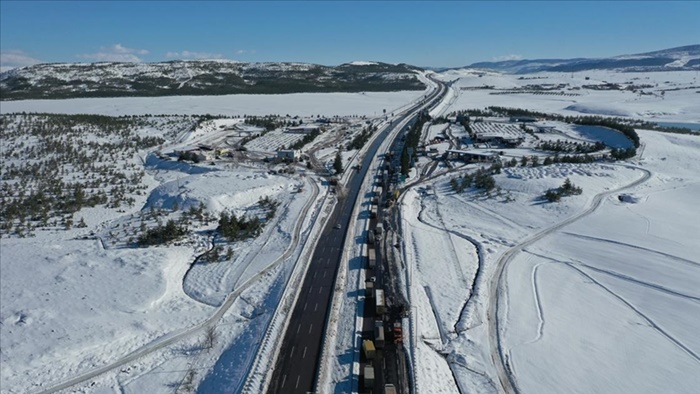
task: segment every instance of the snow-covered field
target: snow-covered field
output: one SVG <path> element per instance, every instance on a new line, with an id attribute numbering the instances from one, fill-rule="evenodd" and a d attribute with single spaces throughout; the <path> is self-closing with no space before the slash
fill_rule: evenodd
<path id="1" fill-rule="evenodd" d="M 519 393 L 653 393 L 657 392 L 694 393 L 700 384 L 700 345 L 697 334 L 700 324 L 700 251 L 697 202 L 700 191 L 700 137 L 638 130 L 643 147 L 632 163 L 555 164 L 550 166 L 505 168 L 495 179 L 500 190 L 489 197 L 473 190 L 456 195 L 448 181 L 459 173 L 445 176 L 411 187 L 402 197 L 404 255 L 408 266 L 404 281 L 409 284 L 411 300 L 411 334 L 407 341 L 413 352 L 417 392 L 457 392 L 494 393 L 503 391 L 504 377 L 498 373 L 499 351 Z M 573 115 L 583 113 L 627 116 L 647 120 L 672 119 L 683 122 L 698 122 L 700 106 L 695 90 L 668 91 L 662 96 L 638 96 L 629 92 L 577 91 L 581 96 L 518 94 L 489 95 L 485 90 L 460 90 L 458 99 L 446 112 L 494 105 Z M 656 78 L 648 84 L 670 87 L 695 84 L 695 73 L 622 74 L 600 71 L 574 74 L 585 85 L 599 81 L 621 82 L 636 78 Z M 468 72 L 442 74 L 447 81 L 462 77 L 454 86 L 494 85 L 503 89 L 540 81 L 517 80 L 518 76 L 485 74 L 482 78 Z M 547 189 L 560 186 L 566 178 L 584 190 L 581 195 L 565 197 L 558 203 L 544 203 L 540 198 Z M 498 342 L 489 330 L 489 307 L 496 307 L 489 295 L 498 290 Z M 570 83 L 571 74 L 541 74 L 558 83 Z M 491 281 L 502 261 L 506 269 L 500 281 Z M 575 139 L 576 130 L 564 128 Z"/>
<path id="2" fill-rule="evenodd" d="M 525 108 L 529 110 L 573 116 L 585 114 L 629 117 L 640 120 L 700 123 L 700 77 L 697 72 L 690 71 L 682 72 L 622 73 L 610 70 L 583 71 L 574 73 L 539 73 L 522 76 L 461 69 L 448 71 L 437 75 L 440 79 L 447 81 L 458 80 L 454 85 L 459 95 L 453 105 L 446 109 L 447 113 L 457 110 L 495 106 L 518 108 Z M 520 88 L 534 84 L 569 85 L 565 88 L 557 90 L 568 95 L 527 93 L 499 94 L 503 91 Z M 605 83 L 616 83 L 624 87 L 630 84 L 651 86 L 637 89 L 636 93 L 628 90 L 595 90 L 583 88 L 584 85 L 600 85 Z M 494 89 L 466 89 L 489 86 Z M 640 90 L 646 94 L 640 95 Z"/>
<path id="3" fill-rule="evenodd" d="M 156 114 L 201 115 L 206 114 L 232 116 L 254 115 L 259 116 L 271 114 L 298 116 L 335 116 L 345 116 L 356 115 L 377 116 L 382 115 L 384 108 L 389 113 L 423 96 L 424 91 L 402 91 L 397 92 L 327 93 L 306 93 L 275 95 L 236 95 L 214 96 L 181 96 L 142 98 L 135 97 L 127 98 L 87 98 L 56 100 L 40 100 L 4 101 L 0 109 L 0 113 L 28 112 L 75 114 L 94 114 L 114 116 Z"/>

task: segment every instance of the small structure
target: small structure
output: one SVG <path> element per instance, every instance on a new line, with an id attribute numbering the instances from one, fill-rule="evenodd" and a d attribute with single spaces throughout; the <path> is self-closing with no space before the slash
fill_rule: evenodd
<path id="1" fill-rule="evenodd" d="M 461 150 L 448 150 L 446 153 L 446 158 L 453 160 L 461 160 L 465 162 L 494 162 L 499 160 L 499 155 L 495 153 L 491 152 L 481 152 Z"/>
<path id="2" fill-rule="evenodd" d="M 531 123 L 539 121 L 537 120 L 539 119 L 533 117 L 527 116 L 511 116 L 510 118 L 510 122 L 517 123 Z"/>
<path id="3" fill-rule="evenodd" d="M 320 126 L 316 125 L 301 125 L 299 126 L 291 127 L 285 130 L 285 132 L 289 133 L 308 134 L 320 130 Z"/>
<path id="4" fill-rule="evenodd" d="M 301 157 L 300 152 L 296 150 L 281 150 L 277 151 L 277 158 L 283 160 L 288 160 L 292 161 L 297 160 Z"/>

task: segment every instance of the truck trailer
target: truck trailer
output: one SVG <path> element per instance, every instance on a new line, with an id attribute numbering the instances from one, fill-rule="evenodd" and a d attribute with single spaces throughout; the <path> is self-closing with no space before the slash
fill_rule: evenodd
<path id="1" fill-rule="evenodd" d="M 374 371 L 374 367 L 370 364 L 364 366 L 364 384 L 365 388 L 366 388 L 370 389 L 374 387 L 375 378 Z"/>
<path id="2" fill-rule="evenodd" d="M 385 312 L 385 301 L 384 290 L 382 289 L 375 289 L 375 300 L 376 314 L 379 315 L 383 315 Z"/>
<path id="3" fill-rule="evenodd" d="M 375 356 L 376 350 L 376 349 L 372 340 L 364 340 L 362 345 L 365 356 L 368 360 L 373 360 Z"/>
<path id="4" fill-rule="evenodd" d="M 384 325 L 382 320 L 376 320 L 375 323 L 375 344 L 376 348 L 383 348 L 385 344 L 385 340 Z"/>

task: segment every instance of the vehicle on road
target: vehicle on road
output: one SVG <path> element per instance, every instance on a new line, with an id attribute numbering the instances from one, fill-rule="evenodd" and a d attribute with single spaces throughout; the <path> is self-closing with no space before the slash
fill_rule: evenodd
<path id="1" fill-rule="evenodd" d="M 340 223 L 339 223 L 334 226 L 336 230 L 337 229 L 341 229 L 341 227 L 342 227 Z"/>

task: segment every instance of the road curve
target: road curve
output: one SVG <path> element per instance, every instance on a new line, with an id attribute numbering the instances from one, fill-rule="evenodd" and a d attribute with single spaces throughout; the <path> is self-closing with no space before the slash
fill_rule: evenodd
<path id="1" fill-rule="evenodd" d="M 288 247 L 282 255 L 259 273 L 249 279 L 227 296 L 224 302 L 214 314 L 206 320 L 190 328 L 177 332 L 167 334 L 111 363 L 80 375 L 76 377 L 39 392 L 36 394 L 48 394 L 63 390 L 91 379 L 132 362 L 152 352 L 159 350 L 216 324 L 232 305 L 241 293 L 250 287 L 261 277 L 287 259 L 296 248 L 300 227 L 316 197 L 309 199 L 305 205 L 293 231 L 293 238 Z M 314 190 L 314 196 L 318 195 L 319 189 L 315 182 L 308 182 Z"/>
<path id="2" fill-rule="evenodd" d="M 500 294 L 499 289 L 505 268 L 520 251 L 548 235 L 578 220 L 591 214 L 599 208 L 605 197 L 629 188 L 635 187 L 647 181 L 651 176 L 651 172 L 640 167 L 622 164 L 613 164 L 617 166 L 632 168 L 643 171 L 644 175 L 640 179 L 616 189 L 599 193 L 593 199 L 591 206 L 584 211 L 529 237 L 503 254 L 497 262 L 495 271 L 490 281 L 489 286 L 487 317 L 489 348 L 492 360 L 497 372 L 497 377 L 503 392 L 510 394 L 516 394 L 518 391 L 514 376 L 509 371 L 502 350 L 501 339 L 499 333 L 498 308 Z"/>

